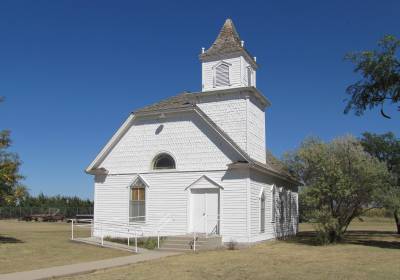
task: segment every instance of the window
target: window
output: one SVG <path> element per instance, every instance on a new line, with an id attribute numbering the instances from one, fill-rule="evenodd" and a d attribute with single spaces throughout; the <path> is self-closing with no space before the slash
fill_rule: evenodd
<path id="1" fill-rule="evenodd" d="M 250 67 L 247 67 L 247 74 L 248 86 L 252 86 L 252 71 Z"/>
<path id="2" fill-rule="evenodd" d="M 285 195 L 283 190 L 282 190 L 279 195 L 280 201 L 280 223 L 284 222 L 285 220 Z"/>
<path id="3" fill-rule="evenodd" d="M 142 182 L 138 180 L 131 188 L 130 205 L 130 221 L 133 222 L 138 222 L 145 221 L 145 201 L 146 195 L 145 186 Z"/>
<path id="4" fill-rule="evenodd" d="M 169 154 L 163 153 L 155 157 L 155 158 L 153 161 L 153 169 L 157 169 L 155 170 L 162 169 L 174 169 L 176 168 L 175 161 Z"/>
<path id="5" fill-rule="evenodd" d="M 276 217 L 276 188 L 274 185 L 272 188 L 272 222 L 275 223 Z"/>
<path id="6" fill-rule="evenodd" d="M 215 68 L 215 86 L 218 87 L 224 86 L 228 86 L 230 85 L 229 76 L 229 66 L 226 64 L 222 63 Z"/>
<path id="7" fill-rule="evenodd" d="M 260 232 L 265 232 L 265 196 L 263 191 L 260 200 Z"/>

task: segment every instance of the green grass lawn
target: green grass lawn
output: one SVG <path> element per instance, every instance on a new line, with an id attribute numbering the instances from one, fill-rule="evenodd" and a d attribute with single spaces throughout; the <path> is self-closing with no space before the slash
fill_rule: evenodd
<path id="1" fill-rule="evenodd" d="M 65 278 L 70 280 L 85 279 L 93 280 L 110 279 L 122 280 L 135 279 L 173 279 L 177 280 L 190 279 L 198 280 L 203 279 L 211 280 L 216 279 L 340 279 L 400 279 L 400 237 L 395 234 L 393 221 L 389 219 L 369 219 L 364 222 L 358 222 L 353 223 L 344 243 L 336 245 L 324 246 L 316 246 L 312 241 L 312 226 L 308 224 L 300 224 L 301 231 L 298 237 L 291 240 L 263 242 L 250 248 L 232 251 L 221 250 L 197 253 L 190 253 L 113 269 L 104 270 L 89 274 Z M 6 221 L 0 221 L 0 273 L 14 272 L 53 266 L 108 258 L 130 254 L 129 253 L 70 242 L 70 225 L 63 223 L 45 223 Z M 88 235 L 87 231 L 80 230 L 79 235 Z"/>
<path id="2" fill-rule="evenodd" d="M 110 258 L 129 254 L 130 253 L 116 250 L 103 248 L 72 242 L 69 240 L 71 235 L 70 230 L 70 224 L 64 223 L 51 223 L 29 222 L 10 220 L 0 220 L 0 274 L 4 273 L 29 270 L 53 266 Z M 80 229 L 77 234 L 80 236 L 88 236 L 89 232 L 87 229 Z"/>
<path id="3" fill-rule="evenodd" d="M 369 219 L 364 222 L 354 222 L 343 244 L 324 246 L 315 246 L 312 240 L 312 228 L 309 224 L 301 225 L 301 232 L 298 237 L 292 240 L 264 242 L 250 248 L 232 251 L 224 250 L 185 254 L 119 268 L 104 270 L 85 275 L 76 276 L 62 279 L 76 280 L 81 279 L 95 280 L 110 279 L 118 280 L 139 279 L 172 279 L 176 280 L 191 279 L 197 280 L 202 279 L 212 280 L 217 279 L 308 279 L 353 279 L 400 279 L 400 237 L 394 234 L 394 225 L 392 220 L 376 219 Z"/>

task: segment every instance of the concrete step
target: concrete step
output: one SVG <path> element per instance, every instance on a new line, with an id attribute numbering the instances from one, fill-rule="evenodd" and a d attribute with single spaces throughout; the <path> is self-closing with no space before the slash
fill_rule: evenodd
<path id="1" fill-rule="evenodd" d="M 159 250 L 182 251 L 193 251 L 193 236 L 189 235 L 185 235 L 183 236 L 168 236 L 163 239 Z M 202 236 L 196 238 L 196 250 L 210 250 L 218 248 L 222 246 L 222 238 L 219 236 L 210 236 L 208 237 Z"/>

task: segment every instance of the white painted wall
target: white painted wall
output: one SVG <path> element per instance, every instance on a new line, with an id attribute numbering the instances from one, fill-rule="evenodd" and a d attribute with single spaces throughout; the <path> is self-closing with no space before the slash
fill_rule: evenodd
<path id="1" fill-rule="evenodd" d="M 187 112 L 178 114 L 168 115 L 164 120 L 150 119 L 137 119 L 100 165 L 99 168 L 104 168 L 108 170 L 110 174 L 139 173 L 148 172 L 152 170 L 152 161 L 157 154 L 164 151 L 169 153 L 175 158 L 177 170 L 182 171 L 197 170 L 222 170 L 226 169 L 226 165 L 241 158 L 232 148 L 228 145 L 197 115 L 193 112 Z"/>
<path id="2" fill-rule="evenodd" d="M 256 71 L 248 62 L 243 56 L 240 57 L 241 61 L 241 79 L 243 86 L 247 86 L 249 85 L 248 81 L 249 79 L 247 69 L 249 66 L 252 70 L 251 81 L 251 86 L 256 87 Z"/>
<path id="3" fill-rule="evenodd" d="M 144 235 L 152 235 L 156 234 L 145 230 L 155 229 L 153 225 L 158 223 L 161 216 L 165 214 L 170 214 L 174 217 L 174 221 L 167 224 L 162 230 L 162 234 L 186 234 L 189 230 L 189 222 L 190 216 L 189 201 L 190 189 L 186 188 L 205 174 L 224 188 L 220 190 L 221 215 L 223 218 L 221 221 L 221 233 L 225 242 L 233 239 L 242 242 L 247 242 L 247 230 L 246 223 L 247 219 L 246 186 L 246 179 L 248 175 L 246 171 L 235 170 L 237 171 L 182 172 L 154 172 L 141 175 L 149 185 L 146 191 L 146 222 L 143 227 L 144 231 Z M 105 221 L 128 222 L 129 206 L 129 188 L 130 184 L 135 177 L 135 174 L 127 174 L 125 175 L 109 175 L 103 180 L 98 179 L 95 185 L 95 222 Z M 117 236 L 119 235 L 111 232 L 104 228 L 104 235 Z M 95 235 L 101 235 L 100 231 L 96 230 Z"/>
<path id="4" fill-rule="evenodd" d="M 250 175 L 251 195 L 250 202 L 251 222 L 250 233 L 252 242 L 293 235 L 297 233 L 298 229 L 298 205 L 297 196 L 298 198 L 297 188 L 290 186 L 286 183 L 280 180 L 275 179 L 265 174 L 253 170 Z M 266 198 L 265 229 L 264 233 L 260 232 L 260 194 L 263 189 Z M 284 211 L 283 219 L 281 219 L 279 188 L 282 189 L 285 208 Z M 275 206 L 276 214 L 273 218 L 273 191 L 272 187 L 276 186 Z M 291 200 L 287 199 L 290 191 Z"/>
<path id="5" fill-rule="evenodd" d="M 202 62 L 202 87 L 203 91 L 213 90 L 220 89 L 235 87 L 239 87 L 243 86 L 241 79 L 241 61 L 240 57 L 235 57 L 233 58 L 228 58 L 214 61 L 206 62 Z M 214 67 L 223 61 L 230 65 L 229 70 L 229 74 L 230 86 L 226 87 L 214 87 Z"/>
<path id="6" fill-rule="evenodd" d="M 250 156 L 254 159 L 265 164 L 266 160 L 266 141 L 265 114 L 265 110 L 258 101 L 253 98 L 249 98 L 247 105 L 248 106 L 247 123 L 247 151 Z"/>
<path id="7" fill-rule="evenodd" d="M 218 96 L 218 94 L 200 98 L 197 106 L 211 118 L 221 129 L 235 141 L 235 143 L 245 151 L 247 151 L 247 143 L 246 145 L 247 137 L 247 101 L 239 92 L 231 94 Z"/>
<path id="8" fill-rule="evenodd" d="M 238 91 L 237 93 L 232 93 L 228 95 L 218 95 L 217 93 L 210 96 L 199 98 L 197 105 L 227 134 L 245 151 L 254 159 L 263 163 L 266 163 L 265 116 L 265 110 L 261 104 L 256 99 L 242 94 Z"/>
<path id="9" fill-rule="evenodd" d="M 211 61 L 206 61 L 202 62 L 202 91 L 206 91 L 222 89 L 230 88 L 243 87 L 247 87 L 248 85 L 247 67 L 250 66 L 251 67 L 247 60 L 242 56 L 237 56 L 235 57 L 230 57 L 226 58 L 222 57 L 215 57 L 215 59 Z M 215 87 L 214 80 L 215 73 L 214 70 L 215 66 L 221 63 L 221 62 L 225 62 L 230 65 L 229 74 L 230 82 L 230 86 L 220 87 Z M 252 68 L 253 72 L 252 79 L 252 86 L 256 87 L 256 72 L 254 68 Z"/>

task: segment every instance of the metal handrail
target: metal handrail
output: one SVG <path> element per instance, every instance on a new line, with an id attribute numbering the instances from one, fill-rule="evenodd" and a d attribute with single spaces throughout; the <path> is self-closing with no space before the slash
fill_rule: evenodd
<path id="1" fill-rule="evenodd" d="M 96 228 L 96 230 L 100 229 L 101 235 L 101 245 L 104 246 L 104 238 L 103 225 L 107 225 L 124 226 L 124 224 L 122 223 L 105 223 L 97 221 L 96 220 L 96 224 L 99 224 L 99 226 L 95 226 L 92 219 L 90 219 L 91 224 L 75 225 L 73 218 L 72 220 L 71 218 L 71 240 L 75 240 L 74 231 L 74 226 L 77 227 L 83 227 L 81 228 L 87 227 L 91 227 L 91 236 L 93 236 L 93 233 Z M 124 231 L 112 229 L 108 228 L 107 230 L 108 232 L 121 233 L 127 235 L 128 235 L 127 241 L 128 243 L 128 248 L 130 245 L 130 238 L 135 238 L 135 250 L 136 254 L 138 251 L 137 242 L 138 234 L 137 236 L 137 231 L 135 229 L 134 233 L 130 233 L 130 229 L 128 228 L 127 227 L 127 231 Z M 86 220 L 89 221 L 89 219 Z"/>
<path id="2" fill-rule="evenodd" d="M 138 252 L 137 245 L 138 231 L 143 235 L 147 232 L 146 236 L 152 236 L 157 237 L 157 247 L 160 248 L 160 232 L 164 227 L 173 221 L 180 220 L 180 219 L 185 220 L 188 218 L 184 215 L 180 216 L 169 214 L 165 214 L 156 222 L 152 222 L 146 221 L 145 223 L 141 222 L 130 222 L 130 216 L 129 218 L 129 222 L 109 221 L 96 220 L 90 219 L 82 219 L 81 222 L 89 222 L 90 224 L 79 225 L 71 219 L 71 239 L 74 240 L 74 226 L 79 227 L 91 227 L 91 236 L 93 236 L 95 230 L 99 230 L 101 234 L 101 243 L 104 247 L 104 227 L 107 227 L 108 232 L 120 233 L 128 235 L 128 246 L 130 246 L 130 237 L 135 238 L 135 251 Z M 203 222 L 206 228 L 205 231 L 206 236 L 214 233 L 219 234 L 221 219 L 219 215 L 204 215 L 205 222 L 204 220 Z M 196 251 L 196 242 L 198 238 L 198 233 L 193 230 L 193 251 Z M 208 231 L 208 222 L 215 219 L 216 225 L 210 233 Z M 201 221 L 200 221 L 194 225 L 198 225 Z M 169 232 L 174 232 L 174 230 L 169 230 Z M 177 233 L 181 233 L 181 231 L 176 231 Z M 210 217 L 216 217 L 211 219 Z M 117 227 L 118 229 L 112 228 Z"/>

